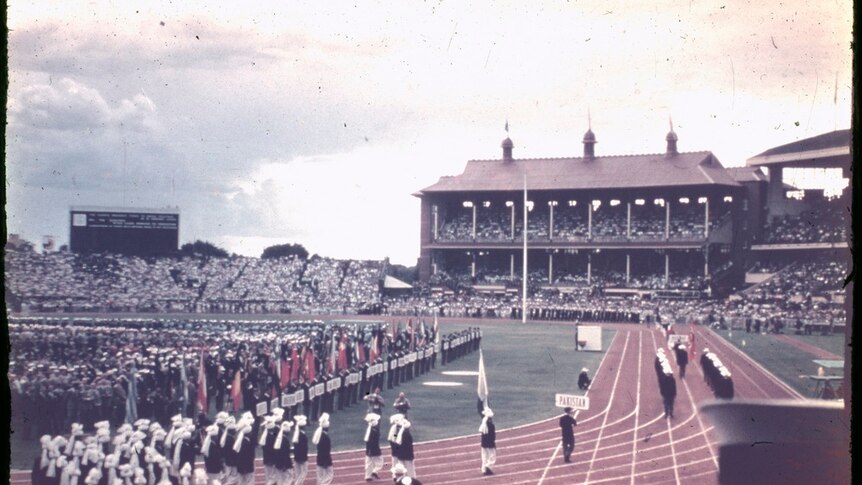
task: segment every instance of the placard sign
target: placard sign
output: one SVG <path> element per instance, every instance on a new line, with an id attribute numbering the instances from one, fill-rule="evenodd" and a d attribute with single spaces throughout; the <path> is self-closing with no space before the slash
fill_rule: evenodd
<path id="1" fill-rule="evenodd" d="M 320 383 L 315 386 L 315 397 L 318 396 L 323 395 L 325 391 L 325 385 L 324 383 Z"/>
<path id="2" fill-rule="evenodd" d="M 269 409 L 273 410 L 279 407 L 279 398 L 277 397 L 271 400 L 269 405 Z"/>
<path id="3" fill-rule="evenodd" d="M 281 403 L 282 407 L 291 407 L 295 405 L 295 394 L 283 394 L 281 397 Z"/>
<path id="4" fill-rule="evenodd" d="M 584 396 L 565 394 L 555 394 L 555 407 L 570 407 L 574 409 L 586 410 L 589 409 L 589 397 Z"/>
<path id="5" fill-rule="evenodd" d="M 268 410 L 266 401 L 262 402 L 261 402 L 256 405 L 256 414 L 258 417 L 267 414 Z"/>
<path id="6" fill-rule="evenodd" d="M 303 402 L 305 398 L 305 391 L 301 389 L 294 393 L 294 406 Z"/>
<path id="7" fill-rule="evenodd" d="M 330 392 L 339 388 L 340 386 L 340 378 L 334 378 L 327 382 L 326 387 L 326 392 Z"/>

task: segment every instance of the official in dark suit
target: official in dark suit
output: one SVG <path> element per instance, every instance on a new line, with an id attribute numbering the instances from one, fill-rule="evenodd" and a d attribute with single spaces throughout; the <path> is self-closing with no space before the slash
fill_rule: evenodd
<path id="1" fill-rule="evenodd" d="M 571 461 L 571 455 L 574 449 L 575 443 L 574 428 L 577 424 L 576 420 L 574 417 L 574 410 L 570 407 L 566 407 L 564 410 L 564 415 L 559 419 L 559 423 L 562 433 L 562 439 L 564 462 L 569 464 Z"/>

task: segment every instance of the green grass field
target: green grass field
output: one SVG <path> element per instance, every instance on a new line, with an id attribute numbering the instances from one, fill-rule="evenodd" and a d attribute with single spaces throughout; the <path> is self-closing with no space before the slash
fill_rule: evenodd
<path id="1" fill-rule="evenodd" d="M 840 356 L 842 359 L 844 355 L 845 337 L 843 333 L 823 336 L 824 335 L 796 335 L 791 332 L 787 335 L 790 337 L 817 347 Z"/>
<path id="2" fill-rule="evenodd" d="M 726 330 L 717 332 L 723 337 L 760 364 L 765 368 L 806 397 L 813 397 L 814 387 L 814 382 L 800 377 L 802 375 L 813 375 L 817 373 L 818 365 L 813 362 L 814 356 L 779 340 L 768 334 L 764 335 L 735 330 L 731 333 Z M 733 358 L 727 355 L 725 365 L 731 365 Z M 838 338 L 838 336 L 821 337 L 827 339 Z M 804 340 L 812 344 L 816 343 L 811 340 Z M 843 335 L 840 340 L 843 346 Z M 837 349 L 843 353 L 843 349 Z"/>
<path id="3" fill-rule="evenodd" d="M 466 323 L 440 323 L 443 334 L 479 325 L 484 333 L 482 342 L 491 406 L 495 413 L 494 420 L 499 430 L 555 416 L 562 411 L 554 406 L 554 393 L 582 394 L 575 385 L 581 367 L 587 367 L 593 377 L 604 352 L 574 352 L 573 326 L 533 323 L 528 324 L 497 322 L 480 326 L 477 321 L 466 321 Z M 405 392 L 412 405 L 409 417 L 413 425 L 414 440 L 424 441 L 476 433 L 481 420 L 477 412 L 476 376 L 445 376 L 444 371 L 478 371 L 479 352 L 475 352 L 446 366 L 438 365 L 433 371 L 398 387 L 382 392 L 387 405 L 381 431 L 385 438 L 389 426 L 388 419 L 393 411 L 391 407 L 399 391 Z M 363 438 L 366 424 L 363 419 L 367 408 L 363 402 L 332 414 L 330 433 L 335 450 L 364 448 Z M 29 468 L 39 449 L 38 438 L 26 440 L 14 433 L 10 437 L 10 469 Z M 463 384 L 457 387 L 429 387 L 422 384 L 429 381 L 448 381 Z M 603 333 L 603 348 L 607 349 L 615 332 L 606 329 Z M 310 426 L 309 435 L 315 430 Z"/>

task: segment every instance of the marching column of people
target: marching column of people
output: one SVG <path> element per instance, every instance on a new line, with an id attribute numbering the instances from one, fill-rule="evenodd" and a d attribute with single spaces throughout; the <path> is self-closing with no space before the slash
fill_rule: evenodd
<path id="1" fill-rule="evenodd" d="M 732 399 L 734 395 L 734 389 L 732 377 L 730 372 L 723 364 L 716 354 L 710 351 L 709 348 L 704 348 L 700 361 L 704 376 L 706 382 L 713 391 L 716 398 L 725 399 Z"/>

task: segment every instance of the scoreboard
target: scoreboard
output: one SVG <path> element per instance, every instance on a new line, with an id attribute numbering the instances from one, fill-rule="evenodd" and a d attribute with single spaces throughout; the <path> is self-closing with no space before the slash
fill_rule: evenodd
<path id="1" fill-rule="evenodd" d="M 171 254 L 177 252 L 179 237 L 179 214 L 178 210 L 142 209 L 74 208 L 70 209 L 70 251 L 77 253 L 85 253 L 104 252 L 144 256 Z"/>

